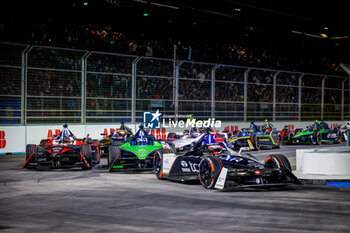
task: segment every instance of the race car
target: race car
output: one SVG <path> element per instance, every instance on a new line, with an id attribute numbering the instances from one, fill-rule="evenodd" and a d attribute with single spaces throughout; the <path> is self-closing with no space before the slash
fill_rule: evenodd
<path id="1" fill-rule="evenodd" d="M 204 131 L 202 130 L 200 130 L 195 127 L 192 127 L 190 131 L 186 130 L 185 129 L 184 133 L 179 139 L 175 140 L 167 140 L 167 142 L 177 150 L 182 150 L 187 147 L 196 142 L 201 135 L 204 135 Z"/>
<path id="2" fill-rule="evenodd" d="M 140 127 L 136 134 L 127 142 L 121 145 L 115 145 L 109 146 L 108 165 L 109 171 L 115 171 L 138 170 L 153 170 L 153 161 L 154 155 L 164 146 L 162 145 L 167 143 L 155 140 L 154 136 L 147 133 L 144 129 L 143 125 L 140 125 Z"/>
<path id="3" fill-rule="evenodd" d="M 259 126 L 252 121 L 249 128 L 243 128 L 242 131 L 237 134 L 230 137 L 228 141 L 228 146 L 233 149 L 239 149 L 241 148 L 247 150 L 259 150 L 263 147 L 269 147 L 274 149 L 281 147 L 281 143 L 280 138 L 276 130 L 271 123 L 267 122 L 264 126 Z"/>
<path id="4" fill-rule="evenodd" d="M 69 129 L 67 124 L 65 124 L 62 131 L 59 135 L 55 135 L 53 139 L 42 139 L 39 145 L 29 144 L 26 147 L 26 153 L 25 162 L 22 168 L 63 168 L 80 167 L 85 170 L 91 169 L 96 164 L 100 164 L 100 156 L 98 146 L 98 140 L 92 140 L 87 134 L 87 137 L 82 139 L 77 139 Z"/>
<path id="5" fill-rule="evenodd" d="M 328 142 L 329 143 L 340 143 L 341 141 L 341 133 L 337 128 L 331 129 L 329 128 L 328 124 L 324 121 L 317 121 L 317 120 L 312 124 L 308 126 L 307 126 L 306 130 L 301 131 L 294 134 L 294 136 L 290 137 L 288 141 L 286 141 L 286 144 L 312 144 L 319 145 L 319 144 Z"/>
<path id="6" fill-rule="evenodd" d="M 296 131 L 291 130 L 288 126 L 289 125 L 285 125 L 283 129 L 279 132 L 279 136 L 280 140 L 282 143 L 283 144 L 288 144 L 291 140 L 292 137 L 296 134 L 304 130 L 302 128 L 298 128 L 294 130 Z"/>
<path id="7" fill-rule="evenodd" d="M 109 146 L 114 145 L 120 145 L 128 141 L 133 134 L 131 129 L 125 125 L 125 122 L 121 122 L 121 124 L 120 128 L 114 131 L 113 132 L 112 130 L 108 136 L 103 133 L 100 135 L 107 136 L 106 138 L 100 140 L 99 143 L 100 153 L 102 157 L 107 157 L 109 153 Z"/>
<path id="8" fill-rule="evenodd" d="M 155 155 L 154 160 L 155 174 L 158 179 L 166 179 L 184 182 L 189 181 L 200 181 L 204 188 L 209 189 L 215 188 L 225 190 L 240 188 L 263 188 L 282 187 L 291 184 L 302 184 L 298 179 L 291 171 L 291 166 L 288 160 L 284 155 L 276 154 L 268 155 L 263 163 L 259 162 L 255 157 L 249 154 L 238 153 L 227 147 L 225 143 L 207 143 L 211 135 L 205 140 L 204 134 L 197 143 L 185 151 L 180 152 L 176 152 L 169 146 L 165 146 Z"/>
<path id="9" fill-rule="evenodd" d="M 349 120 L 346 124 L 337 126 L 337 128 L 340 132 L 341 136 L 341 140 L 344 141 L 348 141 L 348 133 L 350 130 L 350 122 Z"/>

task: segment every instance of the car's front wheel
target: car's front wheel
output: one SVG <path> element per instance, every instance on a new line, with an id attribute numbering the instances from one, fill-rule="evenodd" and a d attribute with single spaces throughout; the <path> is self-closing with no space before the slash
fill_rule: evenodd
<path id="1" fill-rule="evenodd" d="M 201 161 L 199 165 L 199 177 L 200 181 L 204 188 L 209 189 L 213 189 L 215 185 L 220 174 L 221 170 L 223 166 L 221 159 L 217 157 L 211 156 L 207 156 L 209 157 L 204 157 Z"/>
<path id="2" fill-rule="evenodd" d="M 153 162 L 154 166 L 155 174 L 158 179 L 162 179 L 163 172 L 162 167 L 162 160 L 161 155 L 159 151 L 157 151 L 154 155 Z"/>

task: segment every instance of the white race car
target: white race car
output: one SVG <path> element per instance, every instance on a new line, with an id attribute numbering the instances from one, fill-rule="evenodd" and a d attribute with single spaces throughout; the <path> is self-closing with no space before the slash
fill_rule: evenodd
<path id="1" fill-rule="evenodd" d="M 350 122 L 349 120 L 346 124 L 338 126 L 339 128 L 339 130 L 342 136 L 342 141 L 348 141 L 348 137 L 347 132 L 350 131 Z"/>

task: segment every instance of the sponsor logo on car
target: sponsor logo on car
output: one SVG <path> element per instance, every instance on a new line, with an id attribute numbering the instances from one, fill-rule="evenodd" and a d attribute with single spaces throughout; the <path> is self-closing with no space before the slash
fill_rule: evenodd
<path id="1" fill-rule="evenodd" d="M 337 137 L 336 133 L 328 133 L 327 136 L 327 138 L 332 138 L 333 139 Z"/>
<path id="2" fill-rule="evenodd" d="M 193 163 L 190 161 L 181 161 L 181 166 L 182 166 L 181 168 L 182 172 L 193 173 L 198 173 L 199 171 L 198 165 L 197 163 Z"/>
<path id="3" fill-rule="evenodd" d="M 190 161 L 188 162 L 190 166 L 192 172 L 199 172 L 198 164 L 196 163 L 191 163 Z"/>

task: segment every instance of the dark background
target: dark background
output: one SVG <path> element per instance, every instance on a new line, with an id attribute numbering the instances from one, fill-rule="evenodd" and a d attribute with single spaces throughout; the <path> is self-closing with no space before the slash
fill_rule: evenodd
<path id="1" fill-rule="evenodd" d="M 334 63 L 349 63 L 350 53 L 349 38 L 341 39 L 334 39 L 334 37 L 345 37 L 349 35 L 350 29 L 348 14 L 348 7 L 344 5 L 345 1 L 270 1 L 241 1 L 219 0 L 215 1 L 185 0 L 78 0 L 52 0 L 48 1 L 1 1 L 0 28 L 0 40 L 33 44 L 41 41 L 30 41 L 31 31 L 49 30 L 50 45 L 65 46 L 63 38 L 66 27 L 79 27 L 79 25 L 94 27 L 110 27 L 115 31 L 126 33 L 129 37 L 137 40 L 152 39 L 174 43 L 179 40 L 184 44 L 200 44 L 206 47 L 219 44 L 234 43 L 251 49 L 258 53 L 265 51 L 273 57 L 281 56 L 290 58 L 312 60 L 329 59 Z M 321 33 L 327 34 L 328 38 L 316 38 L 304 35 L 306 33 L 317 36 Z M 156 3 L 177 7 L 177 9 L 152 5 Z M 99 50 L 109 50 L 104 47 L 95 47 Z M 75 47 L 86 49 L 83 45 Z M 301 34 L 291 33 L 298 30 Z M 149 13 L 146 18 L 143 13 Z"/>

